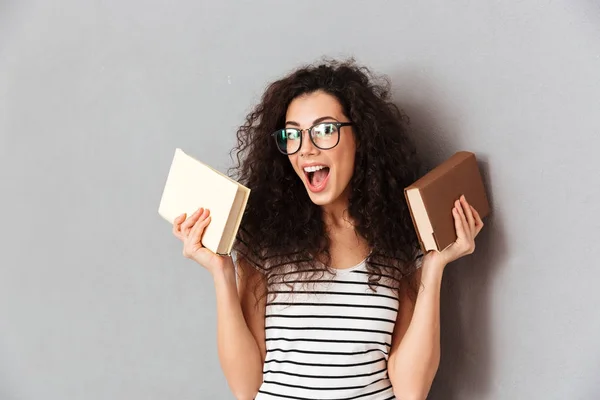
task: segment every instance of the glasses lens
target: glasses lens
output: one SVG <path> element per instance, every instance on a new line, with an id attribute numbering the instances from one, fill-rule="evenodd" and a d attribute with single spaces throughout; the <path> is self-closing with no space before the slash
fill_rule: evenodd
<path id="1" fill-rule="evenodd" d="M 288 128 L 286 129 L 282 129 L 276 132 L 274 136 L 275 136 L 277 144 L 280 150 L 284 153 L 288 154 L 296 152 L 300 146 L 301 133 L 296 129 Z"/>
<path id="2" fill-rule="evenodd" d="M 323 123 L 316 126 L 312 129 L 311 136 L 316 146 L 322 149 L 328 149 L 333 147 L 338 143 L 339 133 L 336 125 L 332 123 Z"/>

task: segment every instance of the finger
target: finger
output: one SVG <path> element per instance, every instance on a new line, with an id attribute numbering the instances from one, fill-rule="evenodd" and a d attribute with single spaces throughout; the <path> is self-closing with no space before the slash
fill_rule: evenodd
<path id="1" fill-rule="evenodd" d="M 174 235 L 179 238 L 180 238 L 181 234 L 181 223 L 185 220 L 186 214 L 186 213 L 181 214 L 181 215 L 174 219 L 172 230 Z"/>
<path id="2" fill-rule="evenodd" d="M 466 240 L 466 235 L 464 229 L 463 223 L 461 219 L 460 214 L 458 210 L 458 207 L 454 207 L 452 211 L 454 219 L 456 232 L 458 238 L 462 238 Z"/>
<path id="3" fill-rule="evenodd" d="M 461 221 L 464 227 L 465 234 L 467 239 L 470 237 L 471 231 L 465 216 L 464 211 L 462 205 L 460 201 L 456 201 L 458 203 L 456 207 L 459 213 Z"/>
<path id="4" fill-rule="evenodd" d="M 193 229 L 188 238 L 188 242 L 187 246 L 193 249 L 192 251 L 198 250 L 198 247 L 202 248 L 203 246 L 202 242 L 202 238 L 206 228 L 211 220 L 210 216 L 198 222 Z"/>
<path id="5" fill-rule="evenodd" d="M 182 233 L 186 236 L 187 236 L 197 220 L 204 210 L 203 208 L 200 208 L 195 212 L 182 224 L 181 229 Z"/>
<path id="6" fill-rule="evenodd" d="M 470 204 L 467 201 L 464 195 L 462 197 L 462 202 L 463 210 L 471 232 L 473 234 L 475 230 L 475 221 L 472 213 Z"/>
<path id="7" fill-rule="evenodd" d="M 209 210 L 204 210 L 200 216 L 198 220 L 190 232 L 188 239 L 191 244 L 195 244 L 200 243 L 202 235 L 206 226 L 207 226 L 210 221 L 210 214 Z"/>
<path id="8" fill-rule="evenodd" d="M 470 207 L 475 218 L 475 222 L 477 231 L 478 233 L 482 228 L 484 224 L 479 214 L 473 206 L 470 206 Z"/>
<path id="9" fill-rule="evenodd" d="M 475 208 L 471 206 L 473 212 L 475 217 L 476 217 L 479 224 L 482 225 L 484 224 L 480 216 L 480 215 Z"/>
<path id="10" fill-rule="evenodd" d="M 176 229 L 180 229 L 180 227 L 181 223 L 185 220 L 186 216 L 186 213 L 183 213 L 174 219 L 173 224 L 173 228 Z"/>

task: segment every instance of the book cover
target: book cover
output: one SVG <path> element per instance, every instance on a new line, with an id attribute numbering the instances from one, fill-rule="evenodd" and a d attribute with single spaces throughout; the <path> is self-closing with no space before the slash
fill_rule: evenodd
<path id="1" fill-rule="evenodd" d="M 404 190 L 405 196 L 420 243 L 422 251 L 425 253 L 431 250 L 442 251 L 457 240 L 452 210 L 455 201 L 464 194 L 468 203 L 474 207 L 483 219 L 490 213 L 490 207 L 477 162 L 475 154 L 467 151 L 459 151 L 441 164 L 437 166 Z"/>

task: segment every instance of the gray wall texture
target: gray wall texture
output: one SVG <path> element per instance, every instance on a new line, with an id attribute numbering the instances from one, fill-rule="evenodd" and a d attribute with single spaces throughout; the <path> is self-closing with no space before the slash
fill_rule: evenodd
<path id="1" fill-rule="evenodd" d="M 208 272 L 181 256 L 181 246 L 156 211 L 174 148 L 178 145 L 224 171 L 229 165 L 235 129 L 269 82 L 297 66 L 326 56 L 355 58 L 392 79 L 395 99 L 411 118 L 412 133 L 424 158 L 431 166 L 463 148 L 477 153 L 494 208 L 473 254 L 450 265 L 446 273 L 442 299 L 443 356 L 430 399 L 591 399 L 600 397 L 600 280 L 598 236 L 600 228 L 600 7 L 597 1 L 565 0 L 493 1 L 208 1 L 60 1 L 0 0 L 0 205 L 2 212 L 0 246 L 0 400 L 128 399 L 231 399 L 216 353 L 214 289 Z"/>

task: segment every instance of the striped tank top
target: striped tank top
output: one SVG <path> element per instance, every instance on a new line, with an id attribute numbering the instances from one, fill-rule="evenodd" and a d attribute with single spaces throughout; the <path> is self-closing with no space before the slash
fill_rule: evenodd
<path id="1" fill-rule="evenodd" d="M 374 286 L 376 293 L 369 286 L 365 260 L 354 267 L 330 273 L 319 279 L 300 281 L 291 276 L 287 283 L 294 285 L 294 293 L 284 284 L 276 284 L 269 290 L 278 296 L 267 300 L 265 325 L 266 341 L 266 357 L 263 373 L 263 381 L 255 400 L 287 399 L 308 400 L 388 400 L 395 399 L 387 371 L 387 363 L 399 302 L 390 282 L 383 278 Z"/>

